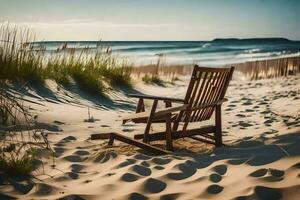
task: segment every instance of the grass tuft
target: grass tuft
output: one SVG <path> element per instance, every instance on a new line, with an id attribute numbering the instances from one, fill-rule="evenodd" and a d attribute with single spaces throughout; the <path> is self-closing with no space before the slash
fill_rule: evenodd
<path id="1" fill-rule="evenodd" d="M 33 50 L 34 38 L 29 29 L 23 29 L 16 26 L 12 27 L 8 23 L 0 26 L 0 82 L 4 83 L 12 81 L 28 82 L 34 84 L 43 84 L 46 79 L 51 79 L 62 85 L 68 85 L 71 79 L 73 79 L 77 82 L 81 89 L 91 94 L 101 94 L 106 90 L 106 85 L 131 87 L 131 74 L 132 68 L 125 62 L 121 63 L 114 57 L 110 53 L 106 53 L 100 50 L 92 54 L 86 49 L 85 49 L 78 53 L 74 51 L 60 52 L 50 54 L 42 50 Z"/>
<path id="2" fill-rule="evenodd" d="M 150 75 L 146 74 L 142 77 L 142 81 L 143 81 L 147 84 L 155 84 L 160 86 L 164 86 L 165 84 L 165 82 L 157 75 Z"/>
<path id="3" fill-rule="evenodd" d="M 0 149 L 0 171 L 10 175 L 19 176 L 30 175 L 37 165 L 36 160 L 40 160 L 37 154 L 37 150 L 42 149 L 50 149 L 47 137 L 42 131 L 38 130 L 32 130 L 31 127 L 33 122 L 28 111 L 30 108 L 25 107 L 22 101 L 22 97 L 21 97 L 7 93 L 6 90 L 0 89 Z M 25 129 L 29 127 L 29 130 L 25 131 L 17 127 L 25 127 Z"/>

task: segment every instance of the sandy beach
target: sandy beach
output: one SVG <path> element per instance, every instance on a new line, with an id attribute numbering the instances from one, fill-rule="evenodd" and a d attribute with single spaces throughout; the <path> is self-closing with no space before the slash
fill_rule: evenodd
<path id="1" fill-rule="evenodd" d="M 107 146 L 107 140 L 90 140 L 90 135 L 94 133 L 116 132 L 130 136 L 144 131 L 145 125 L 131 123 L 122 126 L 122 117 L 134 112 L 137 100 L 126 97 L 126 93 L 135 91 L 113 90 L 107 92 L 111 100 L 86 97 L 78 91 L 75 84 L 69 91 L 51 81 L 47 81 L 47 90 L 33 90 L 29 88 L 23 88 L 25 102 L 37 116 L 35 127 L 44 130 L 54 151 L 54 158 L 47 152 L 39 152 L 44 163 L 34 173 L 34 179 L 13 179 L 1 175 L 0 199 L 158 199 L 299 199 L 300 193 L 300 75 L 252 81 L 243 80 L 239 74 L 235 74 L 225 97 L 230 100 L 223 105 L 223 137 L 226 147 L 219 148 L 188 138 L 175 140 L 175 153 L 161 156 L 154 156 L 137 148 L 116 141 L 113 147 Z M 134 90 L 147 94 L 178 97 L 182 97 L 185 93 L 189 77 L 182 76 L 173 84 L 168 84 L 164 87 L 153 85 L 147 85 L 140 81 L 136 81 Z M 165 128 L 160 124 L 152 126 L 152 131 Z M 202 122 L 192 125 L 197 127 L 206 123 Z M 150 106 L 152 102 L 146 102 L 146 109 Z"/>

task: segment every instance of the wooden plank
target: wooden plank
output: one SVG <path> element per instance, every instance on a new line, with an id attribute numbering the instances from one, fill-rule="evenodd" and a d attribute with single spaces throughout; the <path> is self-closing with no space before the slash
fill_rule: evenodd
<path id="1" fill-rule="evenodd" d="M 138 104 L 136 109 L 136 113 L 144 112 L 145 111 L 144 102 L 143 98 L 139 98 Z"/>
<path id="2" fill-rule="evenodd" d="M 179 98 L 167 97 L 157 96 L 142 94 L 127 94 L 127 96 L 135 98 L 149 99 L 152 100 L 159 100 L 166 101 L 177 102 L 181 103 L 184 102 L 184 99 Z"/>
<path id="3" fill-rule="evenodd" d="M 219 73 L 215 73 L 209 78 L 211 79 L 207 80 L 209 84 L 209 86 L 202 96 L 199 104 L 197 105 L 208 104 L 210 102 L 209 100 L 213 95 L 216 92 L 215 89 L 216 86 L 215 86 L 218 82 L 218 80 L 222 74 L 222 72 L 217 72 Z M 208 109 L 200 109 L 196 111 L 195 110 L 196 115 L 195 116 L 191 121 L 201 121 L 201 118 L 202 114 Z"/>
<path id="4" fill-rule="evenodd" d="M 159 100 L 154 100 L 151 110 L 150 114 L 148 118 L 147 124 L 144 132 L 143 142 L 146 142 L 144 143 L 148 142 L 148 136 L 149 134 L 152 121 L 153 118 L 157 107 L 158 101 Z"/>
<path id="5" fill-rule="evenodd" d="M 163 149 L 150 145 L 146 143 L 141 142 L 128 137 L 117 133 L 111 133 L 111 137 L 120 141 L 128 144 L 133 145 L 149 152 L 156 154 L 156 155 L 167 154 L 172 153 L 169 151 L 167 151 Z"/>
<path id="6" fill-rule="evenodd" d="M 218 78 L 214 81 L 215 89 L 215 90 L 210 93 L 205 102 L 208 103 L 218 100 L 221 95 L 221 91 L 223 88 L 224 84 L 223 83 L 225 82 L 228 73 L 225 71 L 221 73 L 220 72 Z M 205 120 L 210 118 L 213 111 L 213 108 L 208 108 L 201 111 L 201 114 L 199 114 L 198 121 Z"/>
<path id="7" fill-rule="evenodd" d="M 172 124 L 171 126 L 171 116 L 169 113 L 169 115 L 166 119 L 166 144 L 167 150 L 173 151 L 172 135 L 171 128 Z"/>
<path id="8" fill-rule="evenodd" d="M 172 131 L 172 138 L 175 139 L 191 136 L 196 135 L 203 135 L 209 133 L 214 133 L 215 131 L 215 126 L 211 125 L 207 126 L 205 126 L 201 128 L 187 130 L 185 131 L 180 130 L 178 131 Z M 164 131 L 165 132 L 160 132 L 149 134 L 148 139 L 150 140 L 148 141 L 165 140 L 166 138 L 166 132 Z M 143 138 L 143 134 L 136 134 L 138 135 L 134 135 L 134 139 L 141 139 Z"/>
<path id="9" fill-rule="evenodd" d="M 202 82 L 199 90 L 198 95 L 196 99 L 196 101 L 193 105 L 193 106 L 198 105 L 199 105 L 200 102 L 202 98 L 201 98 L 204 94 L 203 88 L 204 86 L 205 81 L 207 77 L 207 74 L 209 73 L 205 73 L 204 78 L 203 77 Z M 193 120 L 196 113 L 197 112 L 194 112 L 191 118 Z"/>
<path id="10" fill-rule="evenodd" d="M 109 139 L 111 132 L 107 133 L 103 133 L 97 134 L 91 134 L 91 140 L 104 139 Z"/>
<path id="11" fill-rule="evenodd" d="M 186 109 L 188 105 L 180 105 L 182 106 L 170 107 L 161 109 L 157 109 L 154 114 L 154 117 L 152 118 L 157 118 L 161 116 L 166 116 L 164 115 L 169 114 L 183 110 L 185 110 Z M 126 121 L 136 119 L 146 119 L 150 116 L 150 112 L 138 112 L 140 113 L 135 113 L 130 115 L 123 118 L 123 122 L 124 120 Z"/>
<path id="12" fill-rule="evenodd" d="M 197 72 L 199 67 L 196 65 L 194 65 L 193 71 L 191 77 L 187 90 L 184 100 L 185 105 L 186 104 L 191 103 L 189 102 L 191 94 L 191 93 L 193 89 L 195 82 L 197 79 L 196 74 L 197 76 Z M 173 125 L 173 130 L 177 130 L 179 126 L 179 124 L 183 117 L 184 119 L 187 112 L 185 109 L 185 111 L 181 111 L 175 121 Z"/>
<path id="13" fill-rule="evenodd" d="M 216 106 L 215 121 L 216 126 L 215 135 L 215 143 L 216 147 L 221 147 L 222 145 L 222 130 L 221 113 L 221 106 Z"/>

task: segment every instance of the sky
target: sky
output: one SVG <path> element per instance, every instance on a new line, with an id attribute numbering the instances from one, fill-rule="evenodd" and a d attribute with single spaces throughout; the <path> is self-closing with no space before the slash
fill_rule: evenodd
<path id="1" fill-rule="evenodd" d="M 4 23 L 8 21 L 10 24 L 29 27 L 36 33 L 39 40 L 126 40 L 132 41 L 147 40 L 159 40 L 164 41 L 181 40 L 211 40 L 215 38 L 237 38 L 272 37 L 283 37 L 294 40 L 300 40 L 300 0 L 192 0 L 0 0 L 0 23 Z"/>

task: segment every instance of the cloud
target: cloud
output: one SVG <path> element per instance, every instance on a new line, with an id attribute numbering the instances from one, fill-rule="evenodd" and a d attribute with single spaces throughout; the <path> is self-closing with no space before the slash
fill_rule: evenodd
<path id="1" fill-rule="evenodd" d="M 108 28 L 149 28 L 168 27 L 174 27 L 179 25 L 180 24 L 172 23 L 151 23 L 153 24 L 147 23 L 119 23 L 104 21 L 97 21 L 89 19 L 85 20 L 77 19 L 67 19 L 69 20 L 57 21 L 45 21 L 25 22 L 9 22 L 9 24 L 14 25 L 31 27 L 32 28 L 44 28 L 75 27 L 87 27 Z M 6 23 L 5 21 L 1 24 Z"/>

